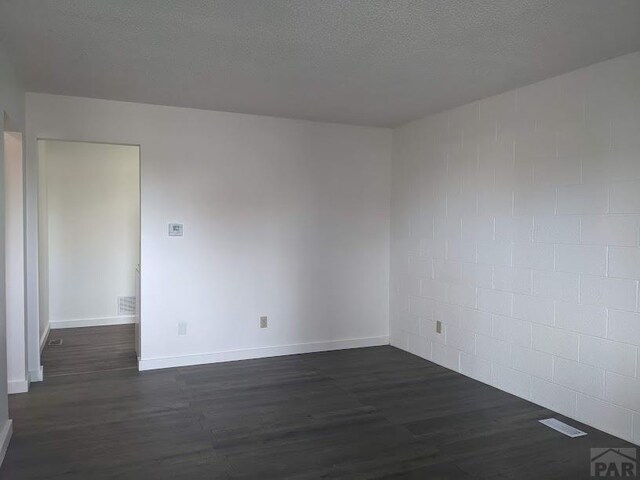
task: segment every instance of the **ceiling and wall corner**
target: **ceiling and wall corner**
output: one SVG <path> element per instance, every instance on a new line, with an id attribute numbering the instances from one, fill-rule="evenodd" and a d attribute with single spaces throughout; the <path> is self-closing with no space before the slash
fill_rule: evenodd
<path id="1" fill-rule="evenodd" d="M 25 89 L 21 78 L 15 71 L 15 62 L 9 57 L 0 36 L 0 111 L 5 113 L 5 121 L 9 120 L 4 130 L 21 132 L 24 130 L 25 118 Z"/>
<path id="2" fill-rule="evenodd" d="M 633 0 L 496 0 L 477 2 L 462 0 L 419 1 L 355 0 L 242 0 L 159 2 L 151 0 L 87 0 L 4 0 L 0 5 L 0 42 L 5 44 L 20 74 L 25 78 L 27 91 L 353 124 L 392 127 L 431 114 L 640 49 L 640 2 Z"/>

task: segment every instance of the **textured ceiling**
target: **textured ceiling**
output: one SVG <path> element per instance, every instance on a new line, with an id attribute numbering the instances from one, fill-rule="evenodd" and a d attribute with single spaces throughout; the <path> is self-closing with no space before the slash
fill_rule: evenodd
<path id="1" fill-rule="evenodd" d="M 376 126 L 393 126 L 432 113 L 640 49 L 640 0 L 627 0 L 347 0 L 0 0 L 0 40 L 31 91 Z"/>

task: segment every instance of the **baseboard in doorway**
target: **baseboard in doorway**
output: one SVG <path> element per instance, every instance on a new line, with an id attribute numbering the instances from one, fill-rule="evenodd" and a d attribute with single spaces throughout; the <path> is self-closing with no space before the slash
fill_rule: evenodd
<path id="1" fill-rule="evenodd" d="M 44 378 L 43 371 L 43 367 L 44 366 L 40 365 L 38 370 L 29 372 L 29 379 L 30 383 L 41 382 L 42 382 Z"/>
<path id="2" fill-rule="evenodd" d="M 131 324 L 135 323 L 135 316 L 116 316 L 112 317 L 102 317 L 98 318 L 76 319 L 70 320 L 50 321 L 50 327 L 52 330 L 59 329 L 83 327 L 108 326 L 113 325 L 118 325 Z"/>
<path id="3" fill-rule="evenodd" d="M 51 328 L 51 324 L 47 324 L 45 331 L 41 337 L 40 342 L 40 352 L 42 355 L 42 352 L 45 346 L 50 333 Z"/>
<path id="4" fill-rule="evenodd" d="M 140 371 L 206 364 L 288 355 L 357 348 L 388 345 L 390 340 L 388 336 L 374 337 L 311 343 L 256 348 L 208 353 L 168 357 L 158 357 L 139 360 L 138 365 Z"/>
<path id="5" fill-rule="evenodd" d="M 8 419 L 6 422 L 0 433 L 0 466 L 3 462 L 12 436 L 12 420 Z"/>
<path id="6" fill-rule="evenodd" d="M 8 394 L 13 394 L 24 393 L 28 392 L 29 388 L 29 383 L 27 379 L 22 380 L 10 380 L 7 382 L 8 388 Z"/>

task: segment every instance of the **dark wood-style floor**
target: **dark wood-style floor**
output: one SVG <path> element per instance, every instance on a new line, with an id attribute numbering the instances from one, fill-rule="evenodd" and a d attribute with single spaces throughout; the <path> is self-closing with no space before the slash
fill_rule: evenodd
<path id="1" fill-rule="evenodd" d="M 586 437 L 571 439 L 539 424 L 537 420 L 557 414 L 389 346 L 225 363 L 212 365 L 144 372 L 121 367 L 122 327 L 105 327 L 63 332 L 63 347 L 47 347 L 45 354 L 45 382 L 33 385 L 30 393 L 10 397 L 10 415 L 14 421 L 14 435 L 0 473 L 0 479 L 138 479 L 317 478 L 516 479 L 589 478 L 589 447 L 622 447 L 630 444 L 573 421 L 569 422 L 590 433 Z M 73 366 L 72 358 L 94 366 Z M 91 332 L 91 342 L 79 341 Z M 133 351 L 133 337 L 127 347 Z"/>
<path id="2" fill-rule="evenodd" d="M 108 370 L 137 369 L 137 363 L 134 340 L 134 325 L 117 325 L 119 326 L 73 328 L 52 330 L 49 335 L 49 341 L 61 339 L 63 343 L 59 346 L 47 346 L 43 351 L 41 359 L 46 377 L 75 374 L 97 372 Z"/>

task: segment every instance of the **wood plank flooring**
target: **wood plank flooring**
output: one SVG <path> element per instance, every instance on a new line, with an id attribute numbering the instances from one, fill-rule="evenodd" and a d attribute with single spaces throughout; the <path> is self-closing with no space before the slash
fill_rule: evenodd
<path id="1" fill-rule="evenodd" d="M 48 346 L 44 349 L 41 360 L 44 368 L 46 377 L 111 370 L 128 369 L 137 369 L 137 361 L 135 352 L 134 325 L 116 325 L 118 326 L 72 328 L 51 330 L 48 340 L 62 339 L 62 346 Z"/>
<path id="2" fill-rule="evenodd" d="M 226 479 L 405 478 L 428 479 L 589 479 L 589 447 L 626 447 L 630 444 L 573 421 L 568 421 L 590 435 L 572 440 L 536 422 L 557 414 L 389 346 L 272 358 L 144 372 L 122 367 L 123 342 L 117 326 L 67 333 L 62 347 L 45 347 L 45 382 L 33 385 L 30 393 L 10 396 L 10 415 L 14 422 L 14 436 L 0 472 L 0 479 Z M 94 363 L 92 368 L 74 368 L 71 357 Z M 117 343 L 112 361 L 107 356 L 109 342 Z M 97 353 L 93 361 L 89 349 Z M 65 358 L 65 344 L 70 356 Z"/>

